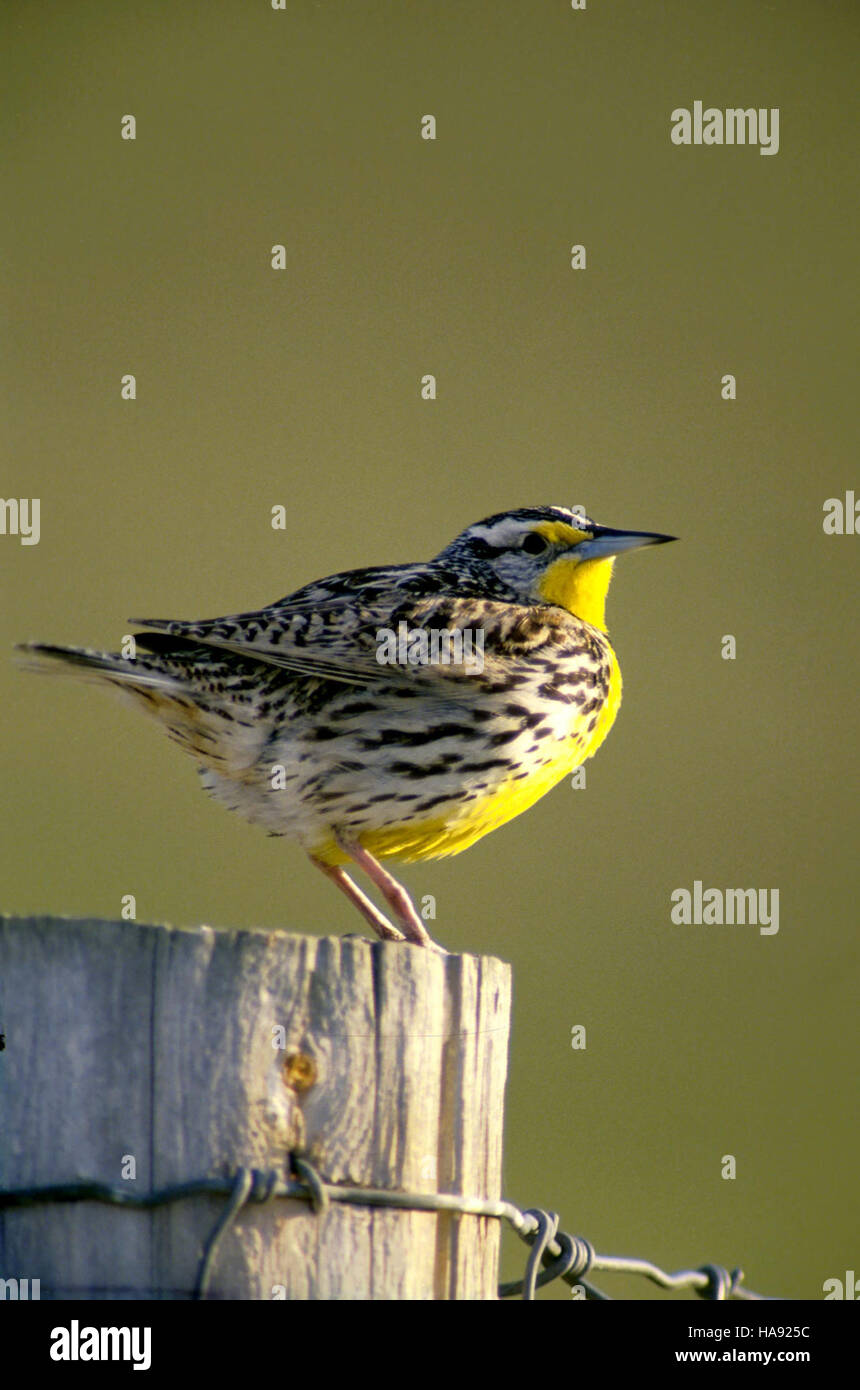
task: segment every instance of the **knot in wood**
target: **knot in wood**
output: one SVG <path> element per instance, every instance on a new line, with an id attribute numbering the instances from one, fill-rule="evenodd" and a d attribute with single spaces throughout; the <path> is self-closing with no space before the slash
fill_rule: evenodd
<path id="1" fill-rule="evenodd" d="M 313 1057 L 300 1051 L 288 1053 L 283 1062 L 283 1073 L 285 1085 L 298 1094 L 304 1093 L 315 1084 L 318 1074 L 317 1064 Z"/>

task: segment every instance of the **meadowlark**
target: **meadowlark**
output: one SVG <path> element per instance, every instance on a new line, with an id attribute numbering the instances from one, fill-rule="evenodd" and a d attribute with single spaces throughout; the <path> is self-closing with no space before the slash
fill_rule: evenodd
<path id="1" fill-rule="evenodd" d="M 605 528 L 578 511 L 556 506 L 510 510 L 471 525 L 430 561 L 348 571 L 312 583 L 259 611 L 201 621 L 138 620 L 133 657 L 33 642 L 21 648 L 28 666 L 69 671 L 110 683 L 163 724 L 169 736 L 197 759 L 204 789 L 252 822 L 298 841 L 316 865 L 344 892 L 381 938 L 435 947 L 405 888 L 378 862 L 387 857 L 416 861 L 456 854 L 521 813 L 597 751 L 617 717 L 622 677 L 605 626 L 605 601 L 616 555 L 673 537 Z M 364 871 L 388 904 L 393 922 L 365 895 L 343 868 L 350 861 Z"/>

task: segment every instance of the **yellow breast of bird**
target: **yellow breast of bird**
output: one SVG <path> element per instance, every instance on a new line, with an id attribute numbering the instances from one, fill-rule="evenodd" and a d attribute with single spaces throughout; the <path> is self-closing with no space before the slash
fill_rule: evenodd
<path id="1" fill-rule="evenodd" d="M 622 686 L 620 669 L 611 647 L 608 652 L 610 669 L 606 695 L 593 726 L 572 706 L 567 735 L 558 739 L 546 757 L 532 768 L 512 766 L 509 775 L 504 772 L 484 789 L 469 799 L 455 800 L 433 812 L 366 829 L 360 836 L 362 845 L 378 858 L 394 857 L 408 862 L 445 857 L 460 853 L 481 838 L 524 812 L 598 750 L 614 723 L 620 703 Z M 330 863 L 346 862 L 333 840 L 315 851 L 317 855 Z"/>

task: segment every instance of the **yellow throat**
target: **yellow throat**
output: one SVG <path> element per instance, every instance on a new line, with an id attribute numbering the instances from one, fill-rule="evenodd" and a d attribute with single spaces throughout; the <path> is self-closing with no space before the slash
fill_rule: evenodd
<path id="1" fill-rule="evenodd" d="M 539 595 L 543 601 L 557 605 L 605 633 L 605 601 L 614 566 L 614 557 L 577 561 L 574 557 L 562 556 L 545 571 L 538 586 Z"/>

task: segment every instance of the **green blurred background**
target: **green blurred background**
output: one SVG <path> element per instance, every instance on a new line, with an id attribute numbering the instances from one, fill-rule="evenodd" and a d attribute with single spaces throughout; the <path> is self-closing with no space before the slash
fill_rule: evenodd
<path id="1" fill-rule="evenodd" d="M 409 889 L 437 896 L 436 934 L 449 947 L 511 960 L 515 981 L 504 1190 L 516 1202 L 549 1206 L 603 1252 L 637 1254 L 672 1268 L 705 1261 L 744 1266 L 750 1286 L 771 1294 L 820 1299 L 823 1281 L 857 1266 L 855 1072 L 854 601 L 858 538 L 823 534 L 822 503 L 856 484 L 850 308 L 856 257 L 853 153 L 858 12 L 853 3 L 590 3 L 585 13 L 557 3 L 287 3 L 13 3 L 3 4 L 4 495 L 41 498 L 41 543 L 0 536 L 2 650 L 30 638 L 113 647 L 134 615 L 194 618 L 255 608 L 336 569 L 430 557 L 468 523 L 509 506 L 579 502 L 606 525 L 677 533 L 682 543 L 619 560 L 608 614 L 626 685 L 620 718 L 579 792 L 564 783 L 526 815 L 456 859 L 402 870 Z M 139 920 L 355 931 L 352 911 L 288 843 L 267 838 L 202 795 L 193 767 L 155 727 L 94 690 L 25 676 L 3 661 L 3 911 L 118 917 L 122 894 L 135 893 Z M 700 98 L 706 105 L 780 107 L 780 151 L 672 145 L 669 113 Z M 698 878 L 707 886 L 779 888 L 781 931 L 671 924 L 669 894 Z M 621 1297 L 653 1297 L 650 1284 L 608 1276 L 598 1283 Z M 517 1242 L 505 1246 L 506 1278 L 523 1266 Z M 570 270 L 571 244 L 586 244 L 588 270 Z M 137 401 L 120 400 L 122 374 L 137 376 Z M 737 375 L 737 401 L 721 400 L 722 374 Z M 438 400 L 420 399 L 423 374 L 437 375 Z M 588 1050 L 570 1049 L 574 1023 L 587 1025 Z M 287 271 L 270 269 L 273 244 L 287 246 Z M 287 506 L 287 531 L 271 530 L 270 509 Z M 120 140 L 124 114 L 137 117 L 137 141 Z M 436 142 L 419 138 L 425 113 L 437 117 Z M 721 659 L 722 635 L 737 637 L 737 660 Z M 737 1180 L 720 1178 L 726 1153 L 737 1156 Z"/>

